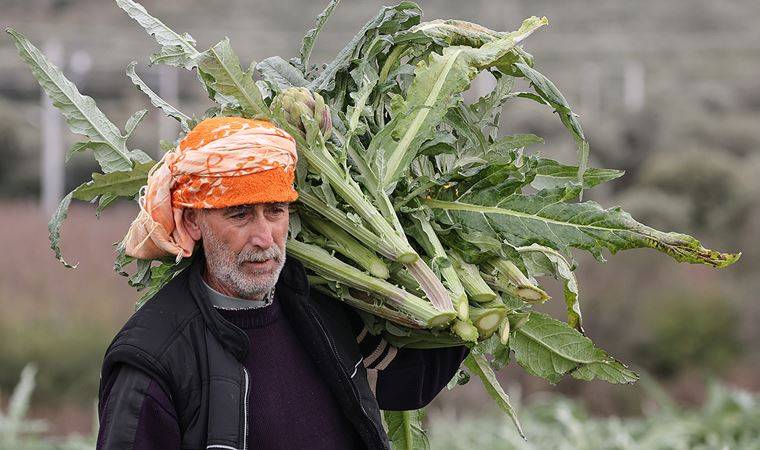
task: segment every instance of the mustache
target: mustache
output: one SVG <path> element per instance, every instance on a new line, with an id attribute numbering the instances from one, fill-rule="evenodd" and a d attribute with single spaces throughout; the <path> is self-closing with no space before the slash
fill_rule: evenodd
<path id="1" fill-rule="evenodd" d="M 242 264 L 246 262 L 262 262 L 269 259 L 273 259 L 278 262 L 280 261 L 283 255 L 281 249 L 275 245 L 263 250 L 258 250 L 254 249 L 244 250 L 238 255 L 238 264 Z"/>

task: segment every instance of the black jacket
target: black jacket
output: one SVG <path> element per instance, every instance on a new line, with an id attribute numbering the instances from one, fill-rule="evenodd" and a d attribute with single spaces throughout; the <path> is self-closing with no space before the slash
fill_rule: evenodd
<path id="1" fill-rule="evenodd" d="M 101 375 L 100 402 L 106 394 L 121 401 L 107 403 L 121 406 L 119 410 L 106 412 L 108 419 L 100 433 L 99 446 L 110 449 L 132 448 L 144 389 L 136 389 L 135 383 L 123 382 L 118 386 L 129 386 L 118 393 L 109 388 L 125 364 L 139 370 L 122 372 L 126 374 L 143 374 L 158 383 L 171 398 L 181 427 L 183 449 L 230 448 L 237 449 L 256 448 L 246 442 L 248 375 L 242 363 L 248 351 L 249 341 L 244 332 L 224 319 L 211 305 L 201 278 L 204 260 L 198 257 L 190 269 L 180 274 L 134 315 L 117 335 L 106 352 Z M 418 409 L 431 401 L 453 376 L 467 352 L 463 347 L 432 350 L 394 349 L 378 337 L 368 334 L 354 313 L 341 302 L 310 290 L 303 265 L 289 256 L 276 286 L 277 297 L 287 318 L 295 328 L 346 416 L 368 449 L 389 449 L 388 439 L 382 425 L 379 409 L 400 410 Z"/>

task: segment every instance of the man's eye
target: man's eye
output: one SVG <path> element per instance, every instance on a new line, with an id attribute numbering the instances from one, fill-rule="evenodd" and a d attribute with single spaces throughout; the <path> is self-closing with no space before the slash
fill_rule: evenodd
<path id="1" fill-rule="evenodd" d="M 274 206 L 270 208 L 269 209 L 269 213 L 272 214 L 279 214 L 286 213 L 287 211 L 287 207 L 281 206 Z"/>

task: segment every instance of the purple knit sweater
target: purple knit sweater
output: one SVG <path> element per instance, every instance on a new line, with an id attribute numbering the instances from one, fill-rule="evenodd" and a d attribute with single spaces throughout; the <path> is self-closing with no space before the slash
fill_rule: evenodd
<path id="1" fill-rule="evenodd" d="M 334 450 L 359 448 L 358 437 L 340 409 L 334 397 L 323 381 L 323 376 L 304 349 L 297 335 L 283 315 L 279 303 L 275 302 L 266 308 L 242 310 L 219 310 L 223 317 L 244 330 L 250 339 L 250 350 L 244 364 L 250 376 L 248 441 L 250 449 L 291 449 Z M 141 409 L 134 450 L 164 450 L 179 449 L 181 440 L 177 417 L 168 396 L 157 383 L 151 381 Z"/>

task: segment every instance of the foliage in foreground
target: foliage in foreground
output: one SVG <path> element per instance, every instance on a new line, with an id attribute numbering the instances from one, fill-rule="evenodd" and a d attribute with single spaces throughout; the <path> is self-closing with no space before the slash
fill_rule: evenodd
<path id="1" fill-rule="evenodd" d="M 42 420 L 29 419 L 27 415 L 31 401 L 31 397 L 35 387 L 35 379 L 38 369 L 32 364 L 27 364 L 21 372 L 20 379 L 8 400 L 7 412 L 0 409 L 0 450 L 86 450 L 95 448 L 95 433 L 91 436 L 72 435 L 64 438 L 54 439 L 47 439 L 40 437 L 47 429 L 47 423 Z M 97 431 L 97 423 L 93 429 Z"/>
<path id="2" fill-rule="evenodd" d="M 663 392 L 650 384 L 650 391 L 658 407 L 639 418 L 603 418 L 590 416 L 578 401 L 559 396 L 549 396 L 521 407 L 521 419 L 526 429 L 527 441 L 523 440 L 518 431 L 500 415 L 456 419 L 439 412 L 430 417 L 430 439 L 419 433 L 414 436 L 418 445 L 410 448 L 423 448 L 428 445 L 435 450 L 543 450 L 691 450 L 753 449 L 760 447 L 760 395 L 737 390 L 712 382 L 708 387 L 706 402 L 700 409 L 689 409 L 676 406 Z M 29 364 L 22 372 L 20 380 L 10 397 L 5 411 L 0 408 L 0 450 L 86 450 L 95 448 L 95 433 L 89 436 L 74 435 L 53 439 L 40 437 L 47 427 L 44 421 L 29 419 L 27 414 L 31 396 L 34 390 L 36 369 Z M 405 432 L 398 422 L 388 430 L 392 437 Z M 403 413 L 416 416 L 410 422 L 419 422 L 424 415 L 421 411 Z"/>
<path id="3" fill-rule="evenodd" d="M 523 440 L 511 425 L 498 415 L 465 419 L 437 415 L 432 418 L 429 435 L 431 448 L 437 450 L 546 450 L 732 450 L 760 448 L 760 395 L 737 390 L 715 383 L 708 385 L 707 399 L 700 409 L 688 409 L 676 406 L 662 393 L 657 395 L 658 407 L 656 411 L 639 418 L 592 417 L 578 401 L 554 395 L 521 407 L 521 420 L 526 431 L 527 441 Z"/>

